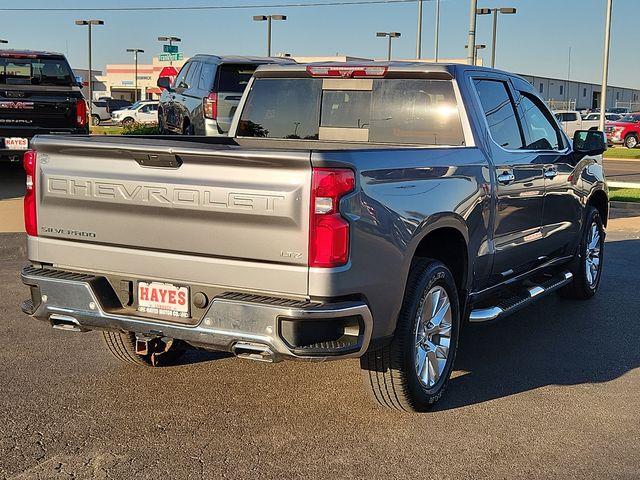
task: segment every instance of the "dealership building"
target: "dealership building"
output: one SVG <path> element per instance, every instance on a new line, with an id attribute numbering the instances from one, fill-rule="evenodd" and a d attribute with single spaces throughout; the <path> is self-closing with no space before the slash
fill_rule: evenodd
<path id="1" fill-rule="evenodd" d="M 599 107 L 601 95 L 601 85 L 597 84 L 521 73 L 522 77 L 531 83 L 544 99 L 555 109 L 567 108 L 580 110 L 591 109 Z M 135 64 L 108 64 L 104 72 L 94 71 L 92 76 L 95 99 L 105 96 L 133 101 L 135 97 Z M 156 84 L 160 71 L 170 63 L 154 57 L 151 64 L 138 64 L 137 75 L 138 99 L 158 99 L 160 91 Z M 607 105 L 611 107 L 620 106 L 629 108 L 635 111 L 640 109 L 640 89 L 616 86 L 609 86 L 607 90 Z M 314 62 L 345 61 L 373 61 L 373 59 L 349 56 L 328 56 L 324 57 L 296 56 L 289 57 L 301 63 Z M 75 70 L 76 74 L 82 78 L 84 84 L 88 87 L 87 70 Z M 441 59 L 442 62 L 466 63 L 466 59 Z M 178 61 L 174 61 L 173 65 L 178 71 L 188 58 Z"/>

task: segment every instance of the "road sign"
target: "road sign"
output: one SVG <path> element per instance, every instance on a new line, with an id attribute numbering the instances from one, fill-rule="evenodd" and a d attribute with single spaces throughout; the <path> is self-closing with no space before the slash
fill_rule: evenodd
<path id="1" fill-rule="evenodd" d="M 161 71 L 160 72 L 159 77 L 168 77 L 170 80 L 170 84 L 173 84 L 175 78 L 178 74 L 178 72 L 175 67 L 171 66 L 166 66 L 168 67 L 163 67 Z"/>
<path id="2" fill-rule="evenodd" d="M 176 45 L 163 45 L 163 52 L 168 53 L 178 53 L 178 46 Z"/>
<path id="3" fill-rule="evenodd" d="M 176 61 L 183 60 L 183 53 L 164 53 L 159 55 L 159 61 Z"/>

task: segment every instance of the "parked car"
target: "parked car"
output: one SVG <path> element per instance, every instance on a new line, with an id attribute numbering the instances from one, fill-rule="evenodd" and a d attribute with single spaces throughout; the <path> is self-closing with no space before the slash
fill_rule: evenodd
<path id="1" fill-rule="evenodd" d="M 315 361 L 360 357 L 366 386 L 379 404 L 401 410 L 427 410 L 441 397 L 453 368 L 461 329 L 467 321 L 479 323 L 501 319 L 555 291 L 571 299 L 587 299 L 596 294 L 602 277 L 605 229 L 608 219 L 608 193 L 600 158 L 606 147 L 602 131 L 578 131 L 570 142 L 534 88 L 521 77 L 486 68 L 452 64 L 366 63 L 259 66 L 244 93 L 227 138 L 187 137 L 38 137 L 25 157 L 28 184 L 25 213 L 29 264 L 21 274 L 32 295 L 21 307 L 27 314 L 66 331 L 102 330 L 107 347 L 118 359 L 144 366 L 171 364 L 189 347 L 229 351 L 244 359 L 271 362 L 288 359 Z"/>
<path id="2" fill-rule="evenodd" d="M 111 117 L 112 121 L 116 124 L 126 125 L 130 125 L 134 123 L 149 124 L 158 123 L 158 101 L 152 100 L 138 101 L 125 109 L 112 112 Z"/>
<path id="3" fill-rule="evenodd" d="M 227 135 L 231 121 L 244 90 L 255 69 L 260 65 L 268 63 L 294 63 L 289 59 L 254 57 L 204 55 L 196 55 L 184 64 L 174 81 L 173 85 L 169 85 L 169 79 L 165 77 L 158 78 L 158 86 L 164 89 L 160 97 L 159 114 L 159 129 L 161 133 L 215 136 L 223 136 Z"/>
<path id="4" fill-rule="evenodd" d="M 115 111 L 125 109 L 131 106 L 133 102 L 127 100 L 121 99 L 116 99 L 109 97 L 101 97 L 97 100 L 106 102 L 106 109 L 109 114 Z"/>
<path id="5" fill-rule="evenodd" d="M 613 107 L 607 109 L 607 112 L 619 114 L 623 114 L 622 115 L 631 113 L 631 112 L 630 108 L 626 107 Z"/>
<path id="6" fill-rule="evenodd" d="M 618 121 L 608 123 L 605 128 L 605 131 L 607 135 L 607 141 L 611 144 L 622 144 L 628 148 L 633 148 L 637 147 L 640 141 L 640 112 L 636 112 L 624 116 Z"/>
<path id="7" fill-rule="evenodd" d="M 590 113 L 584 116 L 583 117 L 583 121 L 587 121 L 589 122 L 594 121 L 599 122 L 600 120 L 600 114 L 598 113 Z M 608 121 L 618 121 L 623 115 L 615 113 L 605 113 L 605 120 Z"/>
<path id="8" fill-rule="evenodd" d="M 38 134 L 49 133 L 71 134 L 88 133 L 87 105 L 79 85 L 64 55 L 50 52 L 21 50 L 0 50 L 0 160 L 20 161 L 25 150 L 29 148 L 32 137 Z"/>
<path id="9" fill-rule="evenodd" d="M 91 124 L 94 126 L 98 126 L 102 122 L 111 120 L 111 116 L 107 109 L 108 105 L 106 101 L 102 100 L 92 101 L 91 120 Z"/>
<path id="10" fill-rule="evenodd" d="M 584 119 L 578 111 L 557 111 L 553 113 L 562 127 L 571 138 L 575 132 L 579 130 L 588 130 L 592 129 L 596 131 L 599 126 L 599 120 L 590 120 Z"/>

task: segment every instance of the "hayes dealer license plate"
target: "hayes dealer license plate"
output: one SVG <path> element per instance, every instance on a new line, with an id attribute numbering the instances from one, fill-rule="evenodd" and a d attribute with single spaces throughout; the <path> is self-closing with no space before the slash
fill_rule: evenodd
<path id="1" fill-rule="evenodd" d="M 4 148 L 12 150 L 28 150 L 28 139 L 26 138 L 13 137 L 4 138 Z"/>
<path id="2" fill-rule="evenodd" d="M 172 284 L 153 282 L 149 283 L 145 282 L 138 282 L 138 311 L 148 313 L 186 318 L 189 317 L 189 291 L 188 287 L 179 287 Z"/>

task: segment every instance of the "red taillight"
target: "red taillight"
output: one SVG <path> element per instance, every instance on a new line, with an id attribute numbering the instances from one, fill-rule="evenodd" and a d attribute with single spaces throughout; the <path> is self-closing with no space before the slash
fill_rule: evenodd
<path id="1" fill-rule="evenodd" d="M 306 69 L 311 76 L 318 77 L 339 77 L 344 78 L 367 77 L 383 77 L 387 74 L 388 66 L 307 66 Z"/>
<path id="2" fill-rule="evenodd" d="M 78 127 L 82 127 L 86 126 L 88 121 L 87 114 L 88 113 L 86 100 L 82 99 L 78 99 L 76 105 L 76 123 Z"/>
<path id="3" fill-rule="evenodd" d="M 309 266 L 326 268 L 343 265 L 349 260 L 349 223 L 340 215 L 339 208 L 340 198 L 354 189 L 355 179 L 353 171 L 346 169 L 314 168 L 312 174 L 312 183 L 310 217 Z"/>
<path id="4" fill-rule="evenodd" d="M 205 118 L 213 119 L 217 118 L 217 92 L 213 92 L 203 99 L 203 106 L 204 114 Z"/>
<path id="5" fill-rule="evenodd" d="M 38 230 L 37 226 L 36 205 L 36 178 L 35 174 L 36 168 L 36 152 L 33 150 L 29 150 L 25 152 L 23 159 L 23 164 L 26 175 L 26 193 L 24 199 L 24 213 L 25 229 L 28 235 L 33 236 L 37 236 Z"/>

